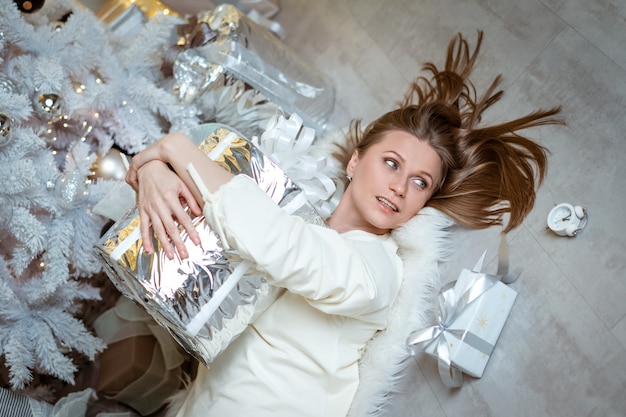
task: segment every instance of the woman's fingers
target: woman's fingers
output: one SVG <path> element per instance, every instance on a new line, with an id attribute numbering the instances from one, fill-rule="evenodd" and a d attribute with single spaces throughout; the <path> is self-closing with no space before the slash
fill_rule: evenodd
<path id="1" fill-rule="evenodd" d="M 180 204 L 174 205 L 170 205 L 170 201 L 164 200 L 153 202 L 149 205 L 145 202 L 140 205 L 141 227 L 141 232 L 144 244 L 144 250 L 149 253 L 153 253 L 155 249 L 152 244 L 151 238 L 153 233 L 161 243 L 162 248 L 168 258 L 173 259 L 178 251 L 179 258 L 183 259 L 188 257 L 188 252 L 181 236 L 179 224 L 188 230 L 192 230 L 197 234 L 191 218 Z"/>
<path id="2" fill-rule="evenodd" d="M 155 250 L 152 243 L 151 227 L 151 223 L 149 215 L 144 211 L 140 204 L 139 208 L 140 222 L 140 229 L 142 240 L 142 244 L 144 252 L 150 254 L 154 253 Z"/>
<path id="3" fill-rule="evenodd" d="M 190 191 L 179 177 L 164 164 L 160 162 L 152 162 L 143 165 L 137 172 L 139 188 L 139 208 L 141 219 L 141 232 L 144 243 L 144 250 L 152 254 L 154 250 L 151 240 L 151 230 L 161 243 L 167 257 L 173 260 L 177 250 L 180 258 L 188 258 L 188 252 L 181 237 L 181 225 L 187 232 L 191 240 L 196 244 L 200 244 L 200 239 L 189 213 L 185 209 L 185 202 L 193 215 L 199 215 L 202 210 Z"/>

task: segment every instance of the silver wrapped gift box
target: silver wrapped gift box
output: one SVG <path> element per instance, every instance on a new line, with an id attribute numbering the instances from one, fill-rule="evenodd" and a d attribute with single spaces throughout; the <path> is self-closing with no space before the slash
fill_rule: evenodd
<path id="1" fill-rule="evenodd" d="M 327 129 L 334 104 L 335 89 L 331 80 L 317 69 L 302 59 L 299 54 L 269 30 L 262 26 L 231 4 L 220 4 L 215 8 L 192 17 L 186 25 L 180 25 L 177 29 L 180 39 L 173 51 L 179 53 L 166 55 L 166 69 L 171 64 L 175 85 L 174 90 L 183 102 L 190 103 L 195 101 L 207 112 L 206 103 L 211 91 L 227 85 L 238 85 L 238 89 L 252 88 L 288 113 L 297 113 L 307 125 L 321 133 Z M 241 107 L 247 105 L 242 101 Z"/>
<path id="2" fill-rule="evenodd" d="M 247 261 L 242 261 L 235 250 L 225 251 L 218 237 L 201 215 L 193 220 L 201 238 L 201 246 L 196 246 L 181 227 L 181 235 L 190 256 L 183 260 L 177 257 L 171 260 L 166 257 L 160 242 L 153 236 L 155 255 L 144 253 L 139 227 L 139 215 L 136 206 L 107 231 L 95 247 L 107 274 L 121 293 L 138 303 L 191 354 L 204 364 L 210 363 L 267 307 L 279 290 L 270 286 L 265 278 Z M 206 124 L 191 132 L 190 136 L 206 154 L 230 172 L 249 176 L 282 208 L 308 222 L 323 225 L 324 221 L 306 199 L 304 192 L 270 159 L 254 144 L 228 127 L 217 124 Z M 249 207 L 252 215 L 255 207 Z"/>

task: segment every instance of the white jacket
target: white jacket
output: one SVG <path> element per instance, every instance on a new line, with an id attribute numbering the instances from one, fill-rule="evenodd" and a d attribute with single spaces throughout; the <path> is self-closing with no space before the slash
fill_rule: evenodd
<path id="1" fill-rule="evenodd" d="M 305 223 L 301 218 L 286 214 L 253 182 L 245 176 L 237 176 L 205 199 L 204 215 L 226 245 L 237 249 L 242 257 L 253 261 L 273 285 L 286 289 L 270 307 L 207 368 L 201 366 L 178 415 L 182 417 L 271 416 L 275 417 L 346 416 L 359 382 L 358 361 L 363 347 L 376 331 L 386 327 L 390 307 L 400 288 L 402 268 L 396 245 L 389 235 L 380 236 L 361 231 L 352 231 L 340 234 L 331 229 Z"/>

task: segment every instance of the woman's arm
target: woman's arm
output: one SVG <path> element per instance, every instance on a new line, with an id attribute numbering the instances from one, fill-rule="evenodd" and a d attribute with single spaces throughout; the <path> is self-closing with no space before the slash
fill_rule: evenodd
<path id="1" fill-rule="evenodd" d="M 190 162 L 195 166 L 209 191 L 214 192 L 223 184 L 229 181 L 234 175 L 210 159 L 185 135 L 181 133 L 172 133 L 165 136 L 132 158 L 131 164 L 127 176 L 127 182 L 136 189 L 139 181 L 138 172 L 147 162 L 158 160 L 170 165 L 191 191 L 198 201 L 202 201 L 202 195 L 185 169 Z"/>
<path id="2" fill-rule="evenodd" d="M 248 178 L 239 178 L 232 182 L 233 175 L 211 160 L 184 135 L 174 134 L 167 136 L 133 158 L 127 179 L 139 192 L 140 213 L 150 219 L 158 238 L 165 243 L 169 238 L 180 251 L 184 248 L 174 219 L 178 219 L 192 239 L 198 234 L 192 226 L 187 226 L 188 217 L 182 208 L 181 200 L 203 201 L 200 192 L 186 170 L 188 164 L 192 163 L 210 193 L 203 205 L 206 218 L 225 246 L 237 249 L 243 258 L 253 261 L 259 270 L 265 273 L 273 284 L 284 287 L 304 297 L 317 308 L 328 313 L 359 317 L 370 316 L 380 309 L 388 306 L 399 284 L 399 267 L 396 262 L 395 248 L 390 249 L 378 241 L 354 244 L 341 237 L 336 231 L 306 224 L 301 218 L 291 216 L 278 207 L 261 189 Z M 146 225 L 141 234 L 148 243 L 149 230 Z M 175 172 L 167 168 L 168 163 Z"/>
<path id="3" fill-rule="evenodd" d="M 239 256 L 252 262 L 258 271 L 263 272 L 271 284 L 289 289 L 292 293 L 302 295 L 314 307 L 327 313 L 377 321 L 381 317 L 378 313 L 389 306 L 399 287 L 401 266 L 396 253 L 397 248 L 391 240 L 358 231 L 342 235 L 332 229 L 307 223 L 300 217 L 291 215 L 279 207 L 249 177 L 237 176 L 225 186 L 205 197 L 204 214 L 213 231 L 218 234 L 224 247 L 237 249 Z"/>
<path id="4" fill-rule="evenodd" d="M 202 196 L 186 170 L 187 164 L 192 163 L 196 168 L 209 191 L 214 192 L 223 184 L 232 179 L 233 175 L 211 160 L 186 136 L 180 133 L 173 133 L 165 136 L 132 159 L 126 180 L 138 193 L 138 203 L 141 222 L 141 232 L 146 252 L 151 253 L 154 249 L 151 244 L 150 231 L 151 226 L 160 241 L 164 243 L 171 241 L 178 250 L 181 257 L 185 258 L 187 254 L 178 229 L 177 220 L 187 231 L 192 241 L 199 244 L 199 236 L 192 224 L 189 216 L 184 212 L 184 202 L 188 205 L 192 213 L 198 216 L 201 212 Z M 162 246 L 170 260 L 174 255 L 174 249 L 168 244 Z M 168 164 L 174 171 L 169 169 Z"/>

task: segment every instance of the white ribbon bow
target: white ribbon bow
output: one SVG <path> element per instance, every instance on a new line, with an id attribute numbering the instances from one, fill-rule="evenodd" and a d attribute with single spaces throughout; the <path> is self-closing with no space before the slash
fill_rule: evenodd
<path id="1" fill-rule="evenodd" d="M 273 116 L 268 122 L 266 130 L 262 135 L 258 144 L 304 192 L 308 200 L 318 211 L 321 216 L 325 218 L 329 217 L 338 201 L 339 195 L 337 191 L 337 184 L 331 179 L 328 161 L 325 156 L 316 156 L 309 154 L 315 137 L 315 130 L 303 125 L 303 119 L 296 114 L 291 114 L 289 118 L 285 118 L 282 114 Z"/>

